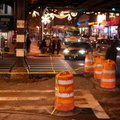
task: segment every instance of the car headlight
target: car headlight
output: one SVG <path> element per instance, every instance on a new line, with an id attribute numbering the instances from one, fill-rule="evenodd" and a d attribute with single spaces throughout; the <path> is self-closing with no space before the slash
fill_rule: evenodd
<path id="1" fill-rule="evenodd" d="M 67 50 L 66 48 L 63 52 L 64 54 L 68 54 L 69 52 L 68 48 Z"/>
<path id="2" fill-rule="evenodd" d="M 84 50 L 79 50 L 80 55 L 81 54 L 85 54 L 87 52 Z"/>
<path id="3" fill-rule="evenodd" d="M 120 51 L 120 47 L 116 47 L 117 50 Z"/>
<path id="4" fill-rule="evenodd" d="M 81 42 L 81 39 L 78 39 L 78 42 Z"/>

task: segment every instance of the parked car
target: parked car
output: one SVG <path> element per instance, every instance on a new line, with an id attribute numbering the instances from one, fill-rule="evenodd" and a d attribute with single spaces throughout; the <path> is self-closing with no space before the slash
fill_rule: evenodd
<path id="1" fill-rule="evenodd" d="M 86 54 L 90 51 L 92 52 L 93 51 L 91 45 L 89 43 L 83 42 L 75 42 L 71 43 L 68 47 L 63 50 L 65 60 L 66 59 L 84 59 Z"/>
<path id="2" fill-rule="evenodd" d="M 111 40 L 107 39 L 99 39 L 96 44 L 96 48 L 98 52 L 105 51 L 109 48 L 107 47 L 110 47 L 111 43 Z"/>

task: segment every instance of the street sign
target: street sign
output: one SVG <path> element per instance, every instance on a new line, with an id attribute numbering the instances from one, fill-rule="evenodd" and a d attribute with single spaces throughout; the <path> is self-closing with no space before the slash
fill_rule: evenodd
<path id="1" fill-rule="evenodd" d="M 10 15 L 0 15 L 0 31 L 5 31 L 14 30 L 14 17 Z"/>

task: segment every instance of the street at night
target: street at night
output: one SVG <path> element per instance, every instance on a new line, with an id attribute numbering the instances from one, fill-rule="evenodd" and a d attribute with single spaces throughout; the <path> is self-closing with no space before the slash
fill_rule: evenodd
<path id="1" fill-rule="evenodd" d="M 100 80 L 96 79 L 94 79 L 93 74 L 94 73 L 85 73 L 83 68 L 84 66 L 84 60 L 65 60 L 63 56 L 61 51 L 61 55 L 56 55 L 44 54 L 44 55 L 30 52 L 26 59 L 30 69 L 29 78 L 30 79 L 23 82 L 24 81 L 13 81 L 9 79 L 9 75 L 1 75 L 0 94 L 1 97 L 0 102 L 1 108 L 0 106 L 1 114 L 0 112 L 0 117 L 7 120 L 15 119 L 19 120 L 23 119 L 27 120 L 31 119 L 40 120 L 44 119 L 55 120 L 59 119 L 62 120 L 88 120 L 86 119 L 92 120 L 96 120 L 98 119 L 103 120 L 107 119 L 114 120 L 119 120 L 119 103 L 120 105 L 119 98 L 120 97 L 119 90 L 120 83 L 119 80 L 119 64 L 118 65 L 117 63 L 116 82 L 116 87 L 113 89 L 101 88 L 100 84 Z M 66 113 L 63 112 L 59 114 L 57 114 L 57 110 L 56 109 L 53 113 L 55 101 L 55 86 L 56 76 L 59 72 L 63 72 L 61 71 L 71 71 L 71 73 L 74 77 L 74 104 L 76 108 L 80 108 L 76 111 L 78 112 L 72 112 L 75 114 L 69 114 L 65 112 Z M 4 58 L 0 60 L 1 62 L 0 69 L 2 73 L 4 69 L 7 73 L 10 64 L 15 62 L 14 57 L 10 57 L 10 55 L 4 55 Z M 117 62 L 118 63 L 119 63 L 119 56 L 118 57 Z"/>
<path id="2" fill-rule="evenodd" d="M 58 1 L 54 0 L 0 0 L 0 120 L 120 120 L 120 1 L 118 0 L 61 0 Z"/>

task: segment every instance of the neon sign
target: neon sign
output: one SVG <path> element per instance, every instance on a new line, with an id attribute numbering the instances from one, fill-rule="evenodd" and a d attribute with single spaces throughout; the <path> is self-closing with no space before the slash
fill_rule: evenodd
<path id="1" fill-rule="evenodd" d="M 92 22 L 88 23 L 88 25 L 94 25 L 98 23 L 96 22 Z"/>

